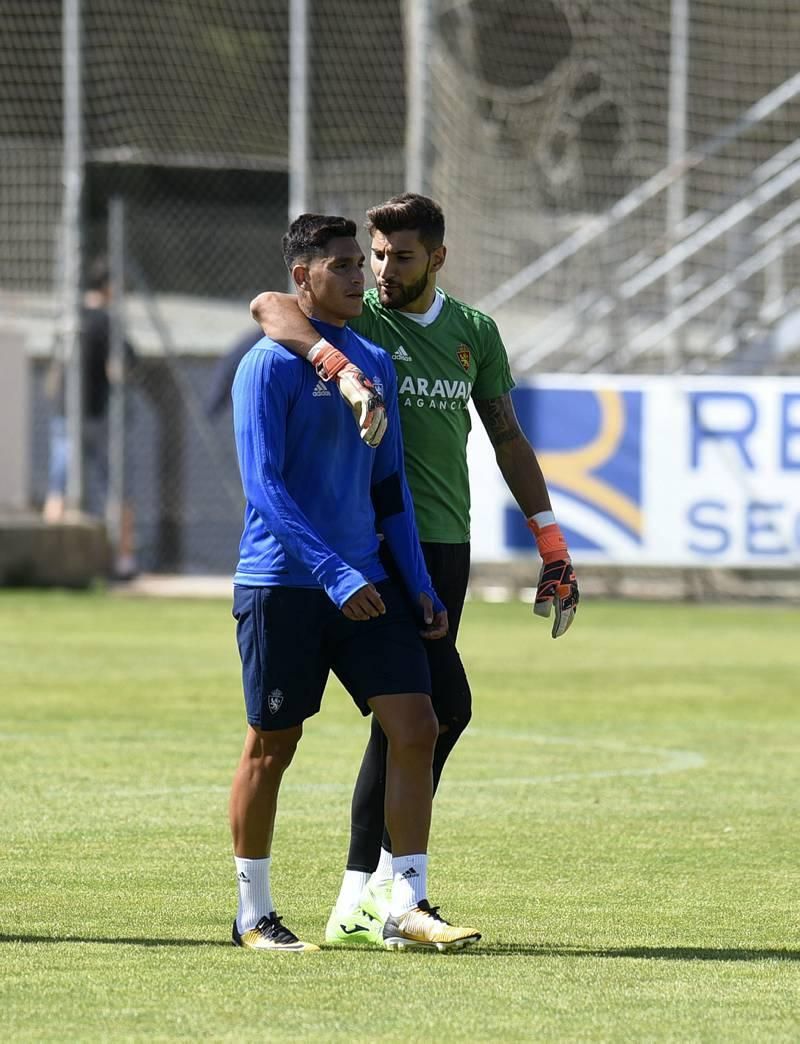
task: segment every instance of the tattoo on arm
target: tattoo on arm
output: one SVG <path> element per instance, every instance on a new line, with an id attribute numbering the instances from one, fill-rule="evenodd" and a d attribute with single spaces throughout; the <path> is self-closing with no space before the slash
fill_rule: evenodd
<path id="1" fill-rule="evenodd" d="M 521 437 L 522 433 L 517 420 L 510 395 L 506 394 L 498 398 L 482 400 L 474 400 L 476 409 L 486 430 L 492 445 L 496 448 L 501 445 Z"/>

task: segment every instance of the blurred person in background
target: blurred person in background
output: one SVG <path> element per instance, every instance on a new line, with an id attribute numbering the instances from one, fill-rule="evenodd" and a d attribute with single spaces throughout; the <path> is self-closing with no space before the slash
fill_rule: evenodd
<path id="1" fill-rule="evenodd" d="M 542 559 L 534 612 L 547 618 L 555 608 L 552 637 L 564 634 L 574 618 L 580 596 L 566 543 L 556 522 L 541 467 L 516 418 L 510 392 L 514 384 L 504 346 L 493 319 L 450 296 L 436 285 L 445 260 L 445 221 L 441 208 L 429 197 L 407 192 L 367 211 L 367 230 L 371 238 L 371 265 L 377 286 L 365 294 L 363 312 L 347 322 L 356 332 L 382 347 L 391 357 L 396 371 L 406 468 L 427 568 L 448 612 L 451 632 L 439 642 L 425 642 L 432 679 L 432 700 L 440 725 L 433 766 L 435 788 L 447 759 L 471 718 L 471 690 L 455 643 L 467 589 L 470 564 L 470 497 L 466 447 L 471 424 L 468 404 L 471 399 L 493 445 L 499 470 L 525 517 Z M 326 942 L 345 944 L 362 943 L 375 937 L 374 924 L 385 920 L 392 862 L 390 837 L 383 818 L 386 741 L 375 717 L 353 795 L 350 848 L 340 891 L 327 926 Z M 344 373 L 350 361 L 318 335 L 289 295 L 266 292 L 251 302 L 251 313 L 266 334 L 315 366 L 320 377 L 335 383 L 338 372 Z M 362 412 L 362 438 L 372 446 L 381 436 L 368 409 Z M 352 400 L 361 390 L 357 381 L 339 383 L 340 394 Z M 384 548 L 382 559 L 389 575 L 393 575 L 391 556 Z M 357 402 L 349 402 L 358 420 Z"/>
<path id="2" fill-rule="evenodd" d="M 109 309 L 112 293 L 108 263 L 104 257 L 98 257 L 91 264 L 81 310 L 80 346 L 82 383 L 84 491 L 82 508 L 92 517 L 105 518 L 108 492 L 108 410 L 110 390 L 110 351 L 111 329 Z M 65 499 L 70 448 L 65 409 L 65 372 L 63 360 L 54 355 L 47 377 L 47 394 L 51 404 L 49 440 L 48 488 L 42 515 L 48 523 L 60 523 L 66 518 Z M 126 502 L 122 507 L 120 542 L 114 552 L 113 575 L 115 579 L 130 579 L 137 573 L 137 566 L 134 549 L 134 519 L 132 506 Z M 136 355 L 131 345 L 125 341 L 125 367 L 136 367 Z"/>
<path id="3" fill-rule="evenodd" d="M 246 353 L 260 338 L 257 334 L 253 334 L 252 329 L 243 335 L 218 359 L 211 376 L 211 386 L 206 403 L 206 415 L 213 420 L 224 413 L 231 406 L 231 393 L 235 374 L 239 364 Z"/>

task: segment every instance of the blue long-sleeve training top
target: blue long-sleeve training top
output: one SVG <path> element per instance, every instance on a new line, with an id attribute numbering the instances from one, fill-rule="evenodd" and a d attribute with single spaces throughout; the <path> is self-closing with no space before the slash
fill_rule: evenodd
<path id="1" fill-rule="evenodd" d="M 394 366 L 385 352 L 349 329 L 313 321 L 322 336 L 345 353 L 376 385 L 386 400 L 388 429 L 376 450 L 362 442 L 350 410 L 334 383 L 320 380 L 312 366 L 266 336 L 245 355 L 237 370 L 232 389 L 235 440 L 246 503 L 239 561 L 233 583 L 246 586 L 322 587 L 339 609 L 361 586 L 387 578 L 378 556 L 377 524 L 387 541 L 412 601 L 427 592 L 439 612 L 443 607 L 434 590 L 420 549 L 411 497 L 405 479 Z"/>

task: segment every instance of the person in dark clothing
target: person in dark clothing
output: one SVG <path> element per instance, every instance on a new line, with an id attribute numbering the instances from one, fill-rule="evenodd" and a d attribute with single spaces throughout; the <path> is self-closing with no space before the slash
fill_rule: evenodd
<path id="1" fill-rule="evenodd" d="M 206 415 L 213 420 L 227 410 L 231 403 L 231 395 L 234 377 L 239 364 L 251 347 L 261 339 L 261 332 L 250 330 L 236 341 L 217 362 L 211 375 L 211 390 L 206 401 Z"/>
<path id="2" fill-rule="evenodd" d="M 91 266 L 80 319 L 81 324 L 80 341 L 82 384 L 84 487 L 83 510 L 96 517 L 104 517 L 108 488 L 108 441 L 107 420 L 110 390 L 109 366 L 110 358 L 111 324 L 108 308 L 111 298 L 110 274 L 105 258 L 98 258 Z M 64 520 L 69 444 L 65 412 L 65 377 L 63 360 L 54 357 L 48 377 L 48 395 L 52 402 L 49 455 L 48 489 L 43 511 L 45 521 L 55 524 Z M 129 504 L 123 504 L 120 545 L 115 550 L 114 574 L 122 579 L 136 573 L 133 539 L 133 513 Z M 136 354 L 131 345 L 125 342 L 126 365 L 130 367 L 136 364 Z"/>

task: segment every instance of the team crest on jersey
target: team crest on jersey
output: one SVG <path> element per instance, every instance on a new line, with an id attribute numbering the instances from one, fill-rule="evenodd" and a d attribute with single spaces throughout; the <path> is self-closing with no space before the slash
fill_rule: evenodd
<path id="1" fill-rule="evenodd" d="M 276 714 L 282 705 L 284 699 L 284 695 L 281 690 L 276 688 L 269 693 L 268 700 L 268 707 L 271 714 Z"/>
<path id="2" fill-rule="evenodd" d="M 371 379 L 379 395 L 383 398 L 384 396 L 384 387 L 383 382 L 380 377 L 375 376 Z"/>
<path id="3" fill-rule="evenodd" d="M 466 372 L 469 372 L 469 370 L 471 359 L 471 350 L 467 345 L 463 344 L 457 348 L 456 353 L 459 363 Z"/>

